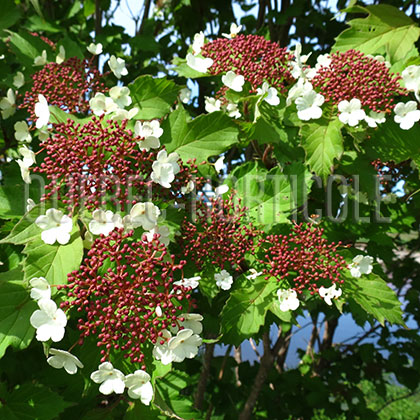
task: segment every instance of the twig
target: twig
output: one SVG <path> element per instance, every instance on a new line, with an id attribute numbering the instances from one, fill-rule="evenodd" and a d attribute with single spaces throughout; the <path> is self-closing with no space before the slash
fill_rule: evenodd
<path id="1" fill-rule="evenodd" d="M 212 361 L 215 344 L 211 343 L 206 345 L 206 349 L 204 354 L 203 365 L 199 381 L 197 387 L 197 391 L 195 396 L 194 407 L 201 411 L 203 405 L 204 399 L 204 395 L 206 390 L 207 382 L 210 373 L 211 361 Z"/>
<path id="2" fill-rule="evenodd" d="M 384 409 L 391 404 L 395 402 L 403 399 L 408 398 L 419 393 L 420 393 L 420 391 L 418 390 L 413 390 L 411 392 L 398 397 L 396 397 L 387 402 L 381 407 L 377 410 L 376 409 L 376 413 L 378 413 Z"/>

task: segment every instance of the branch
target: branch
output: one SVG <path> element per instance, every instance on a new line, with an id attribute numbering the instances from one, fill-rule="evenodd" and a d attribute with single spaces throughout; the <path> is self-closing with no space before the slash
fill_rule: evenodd
<path id="1" fill-rule="evenodd" d="M 395 402 L 403 399 L 408 398 L 419 393 L 420 391 L 418 390 L 414 390 L 406 394 L 394 398 L 387 402 L 381 407 L 377 410 L 376 409 L 376 413 L 378 413 L 384 409 L 391 404 Z"/>
<path id="2" fill-rule="evenodd" d="M 310 339 L 308 343 L 307 348 L 305 354 L 308 355 L 313 355 L 313 349 L 319 333 L 318 328 L 317 321 L 318 323 L 318 314 L 316 314 L 315 318 L 312 318 L 312 322 L 313 326 Z"/>
<path id="3" fill-rule="evenodd" d="M 201 411 L 203 405 L 207 382 L 210 373 L 211 361 L 212 361 L 215 344 L 214 343 L 210 344 L 207 344 L 204 356 L 203 367 L 197 387 L 197 391 L 195 396 L 194 407 Z"/>
<path id="4" fill-rule="evenodd" d="M 144 30 L 145 23 L 148 18 L 151 5 L 151 0 L 146 0 L 144 6 L 144 10 L 142 20 L 138 31 L 137 34 L 142 34 Z"/>

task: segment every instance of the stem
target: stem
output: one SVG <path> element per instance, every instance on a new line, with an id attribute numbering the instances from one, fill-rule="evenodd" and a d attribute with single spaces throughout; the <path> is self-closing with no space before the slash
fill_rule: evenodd
<path id="1" fill-rule="evenodd" d="M 203 368 L 200 377 L 197 387 L 197 391 L 195 397 L 194 405 L 198 410 L 202 410 L 204 400 L 204 396 L 206 389 L 207 381 L 210 373 L 211 361 L 212 361 L 215 344 L 207 344 L 204 356 L 203 364 Z"/>

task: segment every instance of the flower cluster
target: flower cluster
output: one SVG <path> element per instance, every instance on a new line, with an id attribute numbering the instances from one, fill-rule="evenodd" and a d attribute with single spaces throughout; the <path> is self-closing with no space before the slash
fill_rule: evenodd
<path id="1" fill-rule="evenodd" d="M 293 290 L 300 293 L 307 288 L 312 294 L 318 291 L 321 286 L 343 283 L 341 273 L 347 265 L 343 257 L 338 254 L 337 250 L 341 243 L 330 243 L 322 237 L 324 229 L 310 225 L 296 224 L 289 235 L 270 235 L 260 241 L 265 250 L 264 257 L 258 260 L 265 266 L 263 273 L 267 276 L 275 276 L 279 281 L 284 280 L 288 281 Z"/>
<path id="2" fill-rule="evenodd" d="M 219 38 L 202 46 L 201 52 L 204 57 L 213 59 L 213 63 L 209 69 L 209 73 L 215 75 L 232 71 L 237 75 L 242 75 L 245 80 L 251 84 L 251 91 L 256 92 L 258 88 L 265 82 L 285 93 L 286 87 L 294 80 L 288 68 L 287 64 L 292 55 L 284 48 L 280 47 L 277 43 L 266 40 L 262 36 L 252 35 L 238 35 L 232 38 Z"/>
<path id="3" fill-rule="evenodd" d="M 314 87 L 319 89 L 321 94 L 325 97 L 326 101 L 331 101 L 336 105 L 345 100 L 349 101 L 355 98 L 359 99 L 362 105 L 375 112 L 385 112 L 390 113 L 394 107 L 394 96 L 406 95 L 407 91 L 400 86 L 401 76 L 392 74 L 384 62 L 355 50 L 350 50 L 344 53 L 338 52 L 331 54 L 329 65 L 320 67 L 311 81 Z"/>
<path id="4" fill-rule="evenodd" d="M 35 120 L 35 104 L 38 100 L 38 95 L 43 95 L 49 104 L 57 106 L 66 111 L 73 113 L 86 113 L 89 109 L 88 95 L 97 92 L 104 92 L 107 90 L 104 85 L 100 80 L 101 76 L 100 72 L 95 68 L 86 60 L 81 60 L 76 57 L 72 57 L 59 64 L 54 62 L 48 63 L 40 70 L 31 76 L 33 81 L 31 89 L 26 92 L 21 107 L 27 109 L 33 121 Z"/>
<path id="5" fill-rule="evenodd" d="M 246 208 L 239 205 L 235 206 L 232 197 L 225 200 L 219 197 L 210 200 L 210 206 L 200 200 L 197 204 L 197 211 L 195 224 L 185 219 L 181 228 L 181 242 L 185 256 L 190 258 L 200 271 L 207 264 L 212 264 L 216 265 L 222 269 L 231 267 L 236 270 L 240 270 L 240 266 L 244 259 L 245 254 L 254 248 L 254 240 L 258 234 L 258 230 L 250 223 L 246 225 Z"/>
<path id="6" fill-rule="evenodd" d="M 179 327 L 184 318 L 180 315 L 195 307 L 188 288 L 174 284 L 176 274 L 179 278 L 185 261 L 175 263 L 174 256 L 168 255 L 165 246 L 155 239 L 151 241 L 132 241 L 133 230 L 124 234 L 122 229 L 116 229 L 107 236 L 96 239 L 79 270 L 68 275 L 68 285 L 59 287 L 68 289 L 68 300 L 61 305 L 63 309 L 75 308 L 82 316 L 78 321 L 81 342 L 89 336 L 96 336 L 98 346 L 104 347 L 101 351 L 103 361 L 107 360 L 112 349 L 123 352 L 125 357 L 134 362 L 144 363 L 144 345 L 155 344 L 161 339 L 163 330 Z M 188 307 L 183 307 L 182 302 Z"/>

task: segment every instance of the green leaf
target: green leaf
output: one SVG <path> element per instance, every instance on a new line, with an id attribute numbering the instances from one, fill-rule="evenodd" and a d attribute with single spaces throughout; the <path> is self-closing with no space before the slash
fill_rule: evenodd
<path id="1" fill-rule="evenodd" d="M 161 142 L 166 146 L 168 152 L 172 152 L 176 151 L 184 161 L 190 159 L 196 158 L 198 163 L 207 160 L 208 157 L 218 155 L 237 142 L 238 130 L 234 122 L 222 112 L 214 112 L 210 114 L 202 115 L 188 122 L 188 114 L 181 105 L 163 122 L 162 126 L 164 133 L 161 138 Z"/>
<path id="2" fill-rule="evenodd" d="M 35 57 L 40 56 L 43 50 L 49 51 L 50 47 L 45 43 L 41 39 L 24 32 L 16 33 L 9 30 L 5 31 L 11 35 L 9 37 L 12 48 L 17 55 L 19 59 L 21 59 L 25 65 L 32 66 Z"/>
<path id="3" fill-rule="evenodd" d="M 372 315 L 376 319 L 383 325 L 385 320 L 397 324 L 405 326 L 402 316 L 401 303 L 395 293 L 382 278 L 372 272 L 371 274 L 357 278 L 347 275 L 344 283 L 342 287 L 344 293 L 362 307 L 367 313 Z"/>
<path id="4" fill-rule="evenodd" d="M 341 123 L 337 118 L 331 121 L 321 120 L 317 123 L 313 123 L 305 125 L 301 128 L 301 133 L 303 140 L 303 147 L 306 153 L 307 162 L 311 170 L 321 177 L 325 180 L 331 174 L 334 164 L 334 159 L 339 159 L 343 151 L 343 139 L 341 133 Z"/>
<path id="5" fill-rule="evenodd" d="M 20 16 L 20 8 L 15 4 L 14 0 L 2 0 L 1 7 L 2 5 L 2 12 L 0 15 L 0 33 L 4 29 L 8 28 L 12 26 L 19 20 Z"/>
<path id="6" fill-rule="evenodd" d="M 276 298 L 275 291 L 279 288 L 277 280 L 273 277 L 266 281 L 264 275 L 253 280 L 249 280 L 245 276 L 241 276 L 235 282 L 234 290 L 232 292 L 224 307 L 221 315 L 222 321 L 223 342 L 227 342 L 237 346 L 244 340 L 257 333 L 265 321 L 265 317 L 267 312 Z"/>
<path id="7" fill-rule="evenodd" d="M 420 34 L 420 30 L 414 21 L 408 17 L 405 13 L 392 6 L 383 4 L 365 7 L 357 6 L 352 7 L 345 10 L 346 12 L 368 14 L 367 18 L 360 18 L 354 19 L 349 22 L 350 27 L 344 31 L 336 38 L 336 42 L 332 49 L 332 52 L 340 51 L 344 52 L 350 49 L 355 49 L 367 54 L 371 54 L 380 53 L 384 48 L 389 55 L 392 63 L 402 59 L 411 51 Z"/>
<path id="8" fill-rule="evenodd" d="M 29 321 L 30 317 L 37 307 L 36 303 L 30 299 L 28 291 L 24 285 L 22 272 L 20 268 L 0 274 L 0 359 L 5 353 L 6 349 L 10 346 L 20 349 L 26 348 L 30 343 L 34 334 L 34 330 Z"/>
<path id="9" fill-rule="evenodd" d="M 131 95 L 133 99 L 133 106 L 140 108 L 136 118 L 138 119 L 150 120 L 156 118 L 161 118 L 168 113 L 176 100 L 180 89 L 173 81 L 161 78 L 154 78 L 149 75 L 144 75 L 137 78 L 133 83 L 129 85 Z"/>

